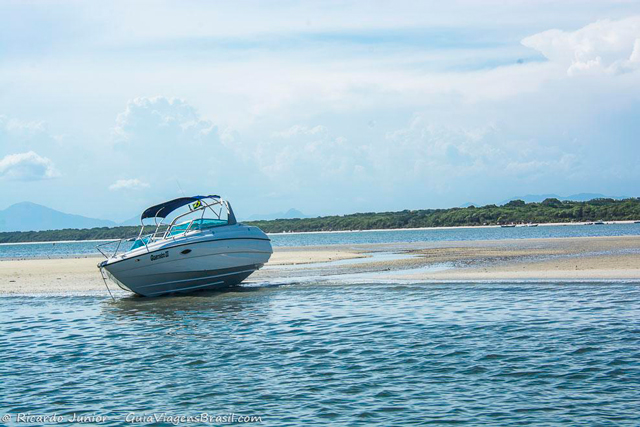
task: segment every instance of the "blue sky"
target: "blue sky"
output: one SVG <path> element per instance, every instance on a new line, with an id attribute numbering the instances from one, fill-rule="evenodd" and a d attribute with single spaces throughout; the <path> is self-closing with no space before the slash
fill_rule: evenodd
<path id="1" fill-rule="evenodd" d="M 71 213 L 117 220 L 129 219 L 150 204 L 180 195 L 178 183 L 186 193 L 216 192 L 231 200 L 240 217 L 295 208 L 312 215 L 454 206 L 469 202 L 484 204 L 523 194 L 592 192 L 636 196 L 640 177 L 640 4 L 630 1 L 422 1 L 224 2 L 194 1 L 156 2 L 0 1 L 0 209 L 25 199 Z"/>

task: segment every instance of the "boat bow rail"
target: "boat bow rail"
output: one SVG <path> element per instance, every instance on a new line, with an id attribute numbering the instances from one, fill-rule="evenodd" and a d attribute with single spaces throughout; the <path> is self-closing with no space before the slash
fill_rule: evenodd
<path id="1" fill-rule="evenodd" d="M 118 252 L 121 247 L 123 242 L 132 242 L 136 240 L 136 238 L 125 238 L 117 240 L 110 241 L 97 245 L 96 248 L 107 260 L 116 257 Z M 112 251 L 107 251 L 105 247 L 112 244 L 116 244 L 115 251 L 110 255 L 106 252 L 110 252 Z"/>

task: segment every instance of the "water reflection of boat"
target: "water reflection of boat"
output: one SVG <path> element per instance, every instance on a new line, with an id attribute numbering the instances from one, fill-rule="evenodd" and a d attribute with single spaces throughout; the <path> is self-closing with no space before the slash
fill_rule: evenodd
<path id="1" fill-rule="evenodd" d="M 141 215 L 142 229 L 129 250 L 118 256 L 118 247 L 110 257 L 99 248 L 108 259 L 98 265 L 104 279 L 109 278 L 122 288 L 143 296 L 156 296 L 170 293 L 223 288 L 239 284 L 268 261 L 272 253 L 270 239 L 259 228 L 238 223 L 229 203 L 218 196 L 194 196 L 175 199 L 147 208 Z M 162 224 L 168 215 L 184 206 L 188 206 L 189 210 L 176 216 L 168 225 Z M 144 219 L 154 219 L 155 230 L 152 234 L 144 235 Z"/>
<path id="2" fill-rule="evenodd" d="M 259 300 L 269 299 L 271 292 L 265 292 L 266 287 L 258 287 L 236 286 L 236 287 L 208 290 L 196 293 L 184 294 L 178 294 L 169 298 L 140 298 L 134 295 L 124 296 L 113 302 L 106 303 L 102 306 L 104 312 L 121 318 L 179 320 L 182 326 L 185 318 L 196 314 L 199 318 L 209 316 L 213 318 L 232 318 L 248 307 L 252 310 L 257 305 Z M 249 296 L 254 294 L 260 294 L 259 297 Z"/>

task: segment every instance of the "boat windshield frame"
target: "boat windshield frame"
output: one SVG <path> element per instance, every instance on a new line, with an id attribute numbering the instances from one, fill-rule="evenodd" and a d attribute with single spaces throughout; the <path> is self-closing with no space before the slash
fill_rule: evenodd
<path id="1" fill-rule="evenodd" d="M 187 204 L 189 207 L 189 211 L 176 216 L 168 225 L 164 223 L 165 217 L 161 217 L 160 222 L 157 216 L 154 217 L 154 224 L 148 225 L 155 225 L 155 231 L 149 234 L 143 235 L 145 227 L 144 220 L 146 218 L 141 218 L 141 228 L 136 240 L 141 240 L 148 252 L 148 244 L 155 241 L 164 240 L 170 237 L 174 238 L 179 235 L 183 235 L 192 230 L 193 222 L 205 220 L 205 213 L 209 210 L 215 215 L 215 219 L 222 220 L 223 211 L 226 211 L 227 217 L 227 223 L 223 225 L 233 225 L 237 223 L 234 213 L 229 202 L 217 196 L 212 197 L 202 197 L 193 203 L 199 205 L 193 208 L 191 203 Z M 199 218 L 194 218 L 189 221 L 187 227 L 179 233 L 171 236 L 171 230 L 177 225 L 183 225 L 177 221 L 186 216 L 191 215 L 201 210 L 202 213 Z M 161 229 L 165 225 L 166 229 Z"/>

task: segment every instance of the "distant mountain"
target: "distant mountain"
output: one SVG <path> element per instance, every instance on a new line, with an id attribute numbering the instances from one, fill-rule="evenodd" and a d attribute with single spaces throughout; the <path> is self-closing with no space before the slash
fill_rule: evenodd
<path id="1" fill-rule="evenodd" d="M 140 215 L 137 215 L 133 217 L 119 223 L 117 224 L 120 226 L 137 226 L 141 224 Z"/>
<path id="2" fill-rule="evenodd" d="M 244 220 L 248 221 L 265 220 L 286 219 L 305 218 L 309 218 L 310 217 L 296 209 L 292 208 L 285 212 L 280 212 L 268 214 L 256 214 L 244 219 Z"/>
<path id="3" fill-rule="evenodd" d="M 548 198 L 555 198 L 562 201 L 576 201 L 581 202 L 599 198 L 610 198 L 616 200 L 621 200 L 629 197 L 624 196 L 608 196 L 598 193 L 580 193 L 572 195 L 564 197 L 554 194 L 529 195 L 514 197 L 500 202 L 500 205 L 503 205 L 507 203 L 512 200 L 522 200 L 527 203 L 531 203 L 534 202 L 538 203 Z"/>
<path id="4" fill-rule="evenodd" d="M 13 205 L 0 212 L 0 231 L 30 231 L 53 230 L 69 228 L 81 228 L 110 227 L 118 225 L 113 221 L 90 218 L 78 215 L 68 214 L 37 204 L 29 202 L 22 202 Z"/>
<path id="5" fill-rule="evenodd" d="M 471 202 L 467 202 L 459 206 L 461 208 L 467 208 L 471 206 L 475 206 L 475 207 L 479 206 L 478 204 Z"/>

